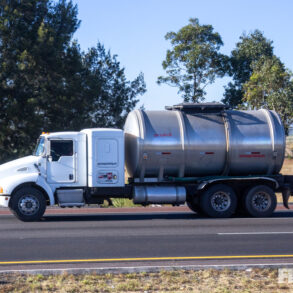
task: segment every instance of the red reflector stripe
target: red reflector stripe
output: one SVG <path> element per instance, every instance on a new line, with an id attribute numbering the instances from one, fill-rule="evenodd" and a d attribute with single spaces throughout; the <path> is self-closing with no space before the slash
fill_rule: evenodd
<path id="1" fill-rule="evenodd" d="M 214 152 L 205 152 L 206 155 L 210 155 L 214 154 Z"/>
<path id="2" fill-rule="evenodd" d="M 162 155 L 171 155 L 171 152 L 162 152 Z"/>
<path id="3" fill-rule="evenodd" d="M 263 154 L 253 154 L 247 155 L 249 154 L 242 154 L 244 155 L 239 155 L 240 158 L 262 158 L 266 156 Z"/>

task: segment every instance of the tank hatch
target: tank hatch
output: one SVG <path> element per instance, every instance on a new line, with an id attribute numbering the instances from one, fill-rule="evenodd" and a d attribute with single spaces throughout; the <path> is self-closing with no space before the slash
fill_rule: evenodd
<path id="1" fill-rule="evenodd" d="M 230 107 L 226 105 L 221 103 L 181 103 L 176 105 L 170 106 L 165 106 L 166 111 L 167 110 L 171 110 L 172 111 L 177 110 L 187 113 L 185 114 L 204 113 L 218 113 L 229 108 Z"/>

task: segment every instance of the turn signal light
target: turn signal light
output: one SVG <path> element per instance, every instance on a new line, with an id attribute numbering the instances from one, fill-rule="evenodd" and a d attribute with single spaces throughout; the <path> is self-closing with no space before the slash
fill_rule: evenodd
<path id="1" fill-rule="evenodd" d="M 0 187 L 0 193 L 3 193 L 3 187 Z"/>

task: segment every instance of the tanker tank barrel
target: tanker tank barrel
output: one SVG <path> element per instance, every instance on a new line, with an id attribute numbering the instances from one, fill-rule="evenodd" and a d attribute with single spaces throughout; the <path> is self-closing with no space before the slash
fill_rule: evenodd
<path id="1" fill-rule="evenodd" d="M 283 163 L 285 151 L 285 135 L 282 123 L 277 113 L 266 109 L 241 111 L 229 109 L 226 105 L 219 103 L 205 103 L 199 104 L 184 103 L 166 107 L 166 111 L 153 111 L 135 110 L 129 113 L 124 126 L 125 136 L 125 161 L 128 174 L 134 178 L 138 178 L 142 181 L 148 178 L 156 178 L 159 182 L 168 176 L 182 178 L 189 177 L 220 176 L 274 175 L 279 173 Z"/>

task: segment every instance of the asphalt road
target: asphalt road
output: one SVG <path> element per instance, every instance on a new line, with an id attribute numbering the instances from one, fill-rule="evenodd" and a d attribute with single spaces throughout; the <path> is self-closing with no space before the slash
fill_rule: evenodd
<path id="1" fill-rule="evenodd" d="M 19 221 L 11 215 L 0 215 L 0 269 L 26 268 L 38 265 L 40 267 L 93 266 L 157 264 L 180 263 L 196 264 L 209 263 L 252 263 L 284 262 L 293 263 L 293 212 L 281 211 L 275 212 L 272 218 L 241 218 L 217 219 L 201 218 L 192 212 L 143 212 L 127 214 L 123 213 L 109 213 L 89 214 L 46 215 L 41 222 L 31 223 L 24 223 Z"/>

